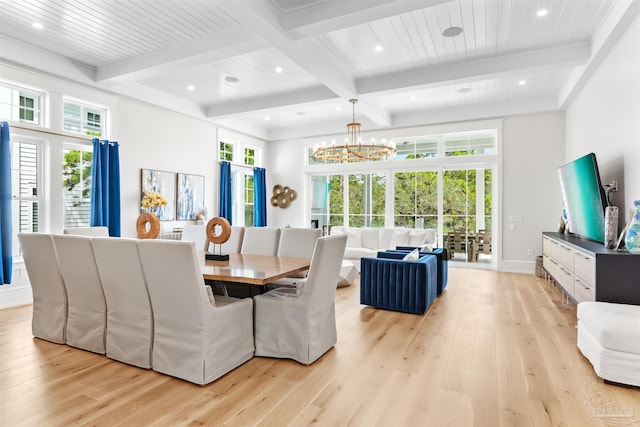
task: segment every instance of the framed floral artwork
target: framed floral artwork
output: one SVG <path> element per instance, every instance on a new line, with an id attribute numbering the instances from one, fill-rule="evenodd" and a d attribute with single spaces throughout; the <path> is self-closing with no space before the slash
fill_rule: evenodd
<path id="1" fill-rule="evenodd" d="M 203 213 L 205 206 L 204 202 L 205 192 L 204 188 L 205 182 L 205 176 L 179 173 L 178 174 L 177 212 L 177 220 L 194 220 L 198 215 Z"/>
<path id="2" fill-rule="evenodd" d="M 150 190 L 158 193 L 166 199 L 167 203 L 163 206 L 152 206 L 145 209 L 141 207 L 141 211 L 146 212 L 152 212 L 156 214 L 159 220 L 164 221 L 171 221 L 176 219 L 176 173 L 147 169 L 142 169 L 141 172 L 141 201 L 146 192 Z"/>

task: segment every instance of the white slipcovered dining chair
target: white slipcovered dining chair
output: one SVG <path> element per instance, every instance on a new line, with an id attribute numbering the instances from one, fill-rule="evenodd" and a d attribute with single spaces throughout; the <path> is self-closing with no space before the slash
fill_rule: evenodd
<path id="1" fill-rule="evenodd" d="M 105 346 L 107 357 L 142 368 L 151 368 L 151 354 L 153 335 L 153 317 L 149 295 L 138 252 L 138 243 L 137 239 L 113 238 L 93 238 L 92 243 L 98 271 L 105 297 L 107 309 Z"/>
<path id="2" fill-rule="evenodd" d="M 205 286 L 199 260 L 193 243 L 177 241 L 148 239 L 139 242 L 139 251 L 143 269 L 147 281 L 154 317 L 154 340 L 152 358 L 153 370 L 198 384 L 206 384 L 211 382 L 250 359 L 254 355 L 252 304 L 252 299 L 238 299 L 220 296 L 213 297 L 209 287 Z"/>
<path id="3" fill-rule="evenodd" d="M 310 228 L 282 228 L 280 234 L 277 256 L 282 257 L 294 257 L 311 258 L 314 250 L 317 239 L 321 236 L 321 230 Z M 267 285 L 268 290 L 274 289 L 278 287 L 292 287 L 300 289 L 304 286 L 304 280 L 300 280 L 307 277 L 308 271 L 307 270 L 268 284 Z"/>
<path id="4" fill-rule="evenodd" d="M 277 253 L 280 234 L 280 228 L 272 227 L 246 227 L 245 230 L 240 254 L 263 255 L 275 256 Z"/>
<path id="5" fill-rule="evenodd" d="M 35 337 L 63 345 L 66 341 L 65 334 L 67 318 L 67 296 L 64 284 L 58 265 L 52 235 L 37 233 L 19 233 L 18 238 L 33 294 L 32 333 Z"/>
<path id="6" fill-rule="evenodd" d="M 66 343 L 71 346 L 101 354 L 105 354 L 106 304 L 96 264 L 91 241 L 92 237 L 77 235 L 54 235 L 53 239 L 60 269 L 66 288 L 68 300 L 68 317 L 66 327 Z"/>
<path id="7" fill-rule="evenodd" d="M 347 239 L 346 234 L 317 238 L 306 283 L 299 296 L 295 289 L 279 288 L 254 297 L 255 313 L 255 334 L 256 356 L 289 358 L 305 364 L 311 364 L 337 343 L 337 335 L 335 319 L 335 292 Z"/>
<path id="8" fill-rule="evenodd" d="M 216 253 L 219 251 L 223 254 L 240 253 L 242 246 L 245 231 L 245 227 L 241 226 L 231 226 L 231 233 L 229 239 L 224 243 L 220 245 L 220 248 L 216 247 L 215 249 Z M 211 244 L 208 251 L 214 251 L 213 244 Z"/>
<path id="9" fill-rule="evenodd" d="M 203 225 L 188 224 L 184 226 L 183 231 L 181 235 L 181 241 L 187 241 L 194 242 L 197 251 L 207 250 L 207 242 L 206 227 L 207 226 Z"/>
<path id="10" fill-rule="evenodd" d="M 63 234 L 80 235 L 95 237 L 109 237 L 108 227 L 104 226 L 95 226 L 93 227 L 77 227 L 67 228 L 63 229 Z"/>

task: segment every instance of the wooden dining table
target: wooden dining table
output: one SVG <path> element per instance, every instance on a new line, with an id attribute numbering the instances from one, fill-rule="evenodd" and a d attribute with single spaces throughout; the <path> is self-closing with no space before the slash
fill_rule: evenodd
<path id="1" fill-rule="evenodd" d="M 264 285 L 295 273 L 307 270 L 310 266 L 310 258 L 283 257 L 258 255 L 239 254 L 235 253 L 229 254 L 229 261 L 223 261 L 205 260 L 205 251 L 199 253 L 199 257 L 204 279 L 209 281 L 242 283 L 256 285 Z"/>

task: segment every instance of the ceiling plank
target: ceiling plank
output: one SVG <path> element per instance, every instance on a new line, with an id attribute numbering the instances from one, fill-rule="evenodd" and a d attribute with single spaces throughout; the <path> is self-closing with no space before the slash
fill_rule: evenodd
<path id="1" fill-rule="evenodd" d="M 167 48 L 156 51 L 150 54 L 114 64 L 98 67 L 95 81 L 106 84 L 121 83 L 149 78 L 163 73 L 219 59 L 254 51 L 265 47 L 264 43 L 242 27 L 235 27 L 181 43 Z"/>

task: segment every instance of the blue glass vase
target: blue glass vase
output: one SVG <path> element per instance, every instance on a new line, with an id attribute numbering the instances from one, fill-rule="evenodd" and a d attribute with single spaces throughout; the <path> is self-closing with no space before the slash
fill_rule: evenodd
<path id="1" fill-rule="evenodd" d="M 631 222 L 629 225 L 626 235 L 625 242 L 625 246 L 630 253 L 640 255 L 640 200 L 636 200 L 634 203 L 634 214 Z"/>

